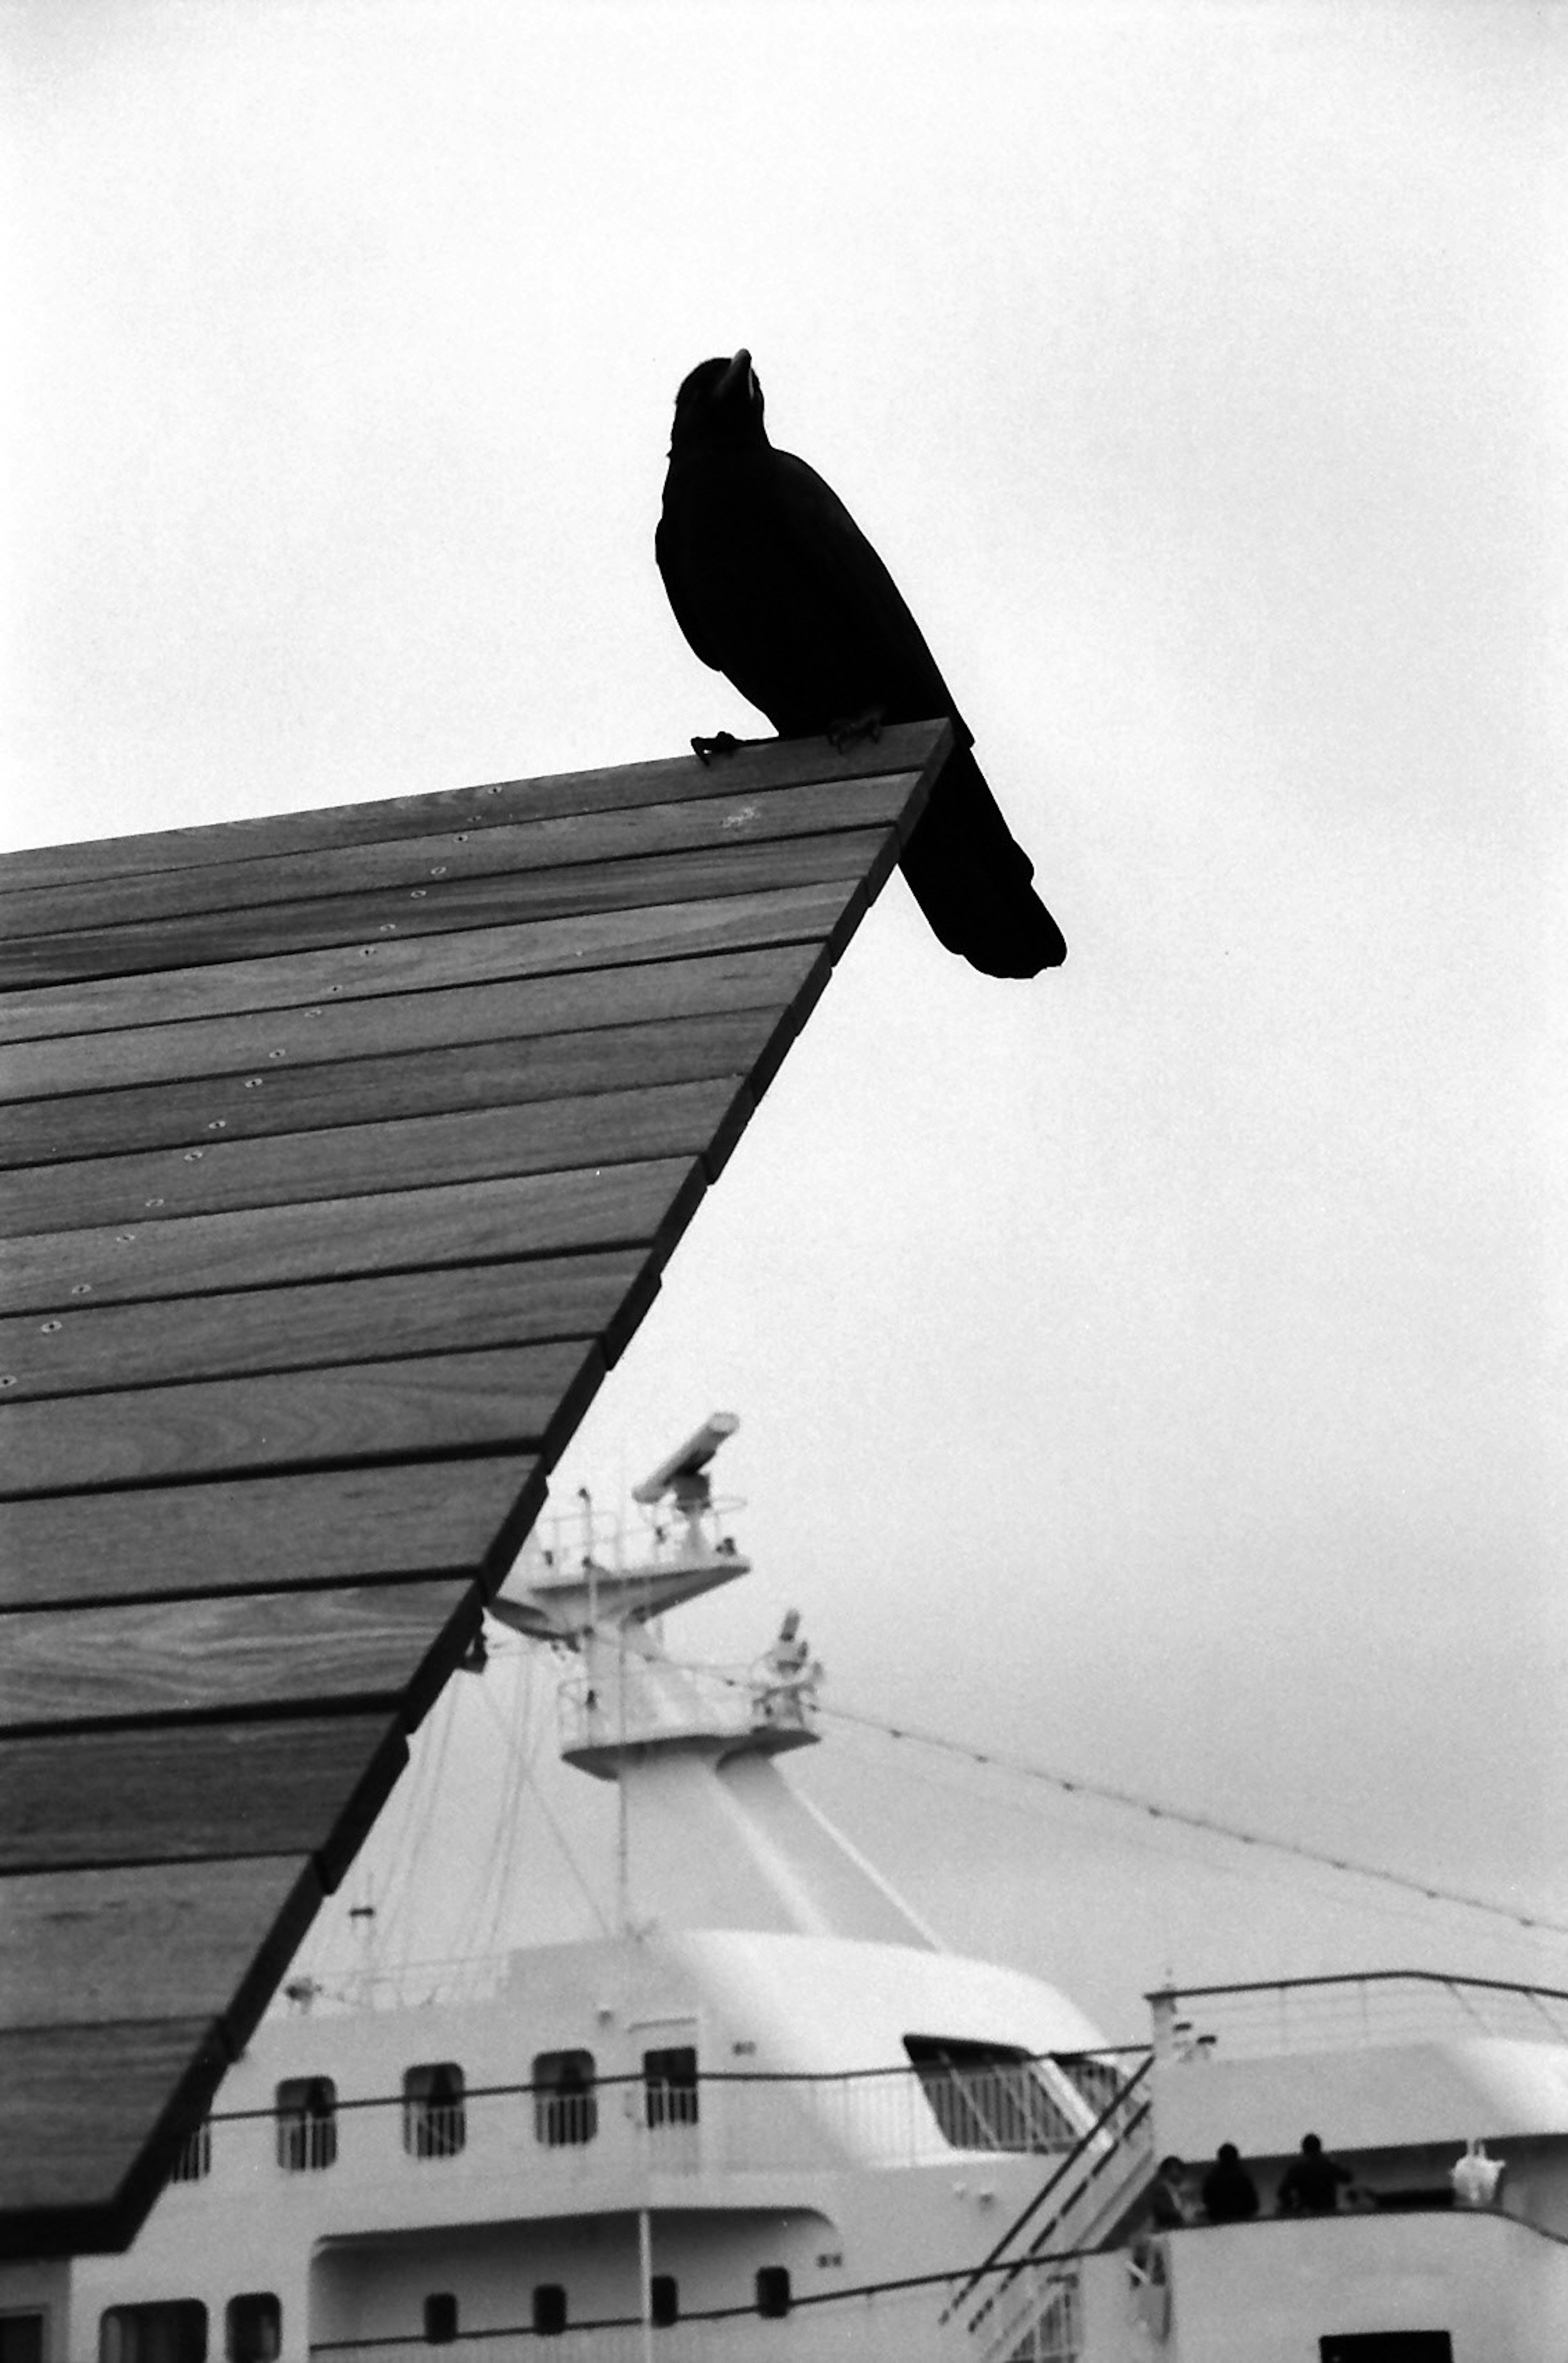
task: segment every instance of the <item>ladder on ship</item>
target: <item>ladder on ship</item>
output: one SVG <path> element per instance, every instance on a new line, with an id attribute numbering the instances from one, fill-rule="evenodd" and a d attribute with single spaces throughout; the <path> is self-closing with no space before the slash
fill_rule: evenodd
<path id="1" fill-rule="evenodd" d="M 1074 2147 L 1056 2163 L 1038 2193 L 947 2301 L 940 2317 L 950 2354 L 969 2363 L 1075 2363 L 1080 2350 L 1079 2260 L 1085 2251 L 1114 2240 L 1147 2186 L 1152 2164 L 1151 2051 L 1140 2054 Z"/>

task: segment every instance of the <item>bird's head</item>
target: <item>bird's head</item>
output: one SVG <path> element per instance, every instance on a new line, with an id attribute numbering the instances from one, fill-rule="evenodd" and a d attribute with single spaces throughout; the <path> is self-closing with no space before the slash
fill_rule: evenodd
<path id="1" fill-rule="evenodd" d="M 695 447 L 735 447 L 765 442 L 762 394 L 748 350 L 743 348 L 728 359 L 722 356 L 704 361 L 687 375 L 677 393 L 672 439 L 672 454 Z"/>

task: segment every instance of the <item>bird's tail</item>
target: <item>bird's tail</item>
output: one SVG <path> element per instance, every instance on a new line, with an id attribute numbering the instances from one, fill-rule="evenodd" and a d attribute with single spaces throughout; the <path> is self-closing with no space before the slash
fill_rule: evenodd
<path id="1" fill-rule="evenodd" d="M 1063 962 L 1068 949 L 1060 928 L 1032 887 L 1033 864 L 1014 839 L 972 752 L 961 748 L 950 757 L 900 860 L 906 881 L 934 932 L 944 945 L 989 975 L 1027 978 Z"/>

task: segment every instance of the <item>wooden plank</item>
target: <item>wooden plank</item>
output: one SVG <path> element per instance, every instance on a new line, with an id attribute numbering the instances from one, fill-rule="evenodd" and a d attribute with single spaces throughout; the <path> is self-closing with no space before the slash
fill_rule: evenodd
<path id="1" fill-rule="evenodd" d="M 423 1714 L 454 1659 L 480 1628 L 481 1593 L 474 1582 L 457 1578 L 438 1581 L 290 1592 L 245 1593 L 74 1611 L 43 1610 L 7 1618 L 0 1662 L 0 1725 L 6 1732 L 275 1708 L 310 1714 L 346 1703 L 400 1707 L 410 1725 Z"/>
<path id="2" fill-rule="evenodd" d="M 453 1573 L 497 1583 L 544 1501 L 545 1465 L 538 1454 L 515 1453 L 482 1459 L 417 1462 L 292 1476 L 0 1503 L 0 1611 L 61 1604 L 76 1609 L 98 1603 L 284 1587 L 293 1590 L 352 1580 L 397 1580 Z"/>
<path id="3" fill-rule="evenodd" d="M 733 1075 L 639 1091 L 600 1093 L 348 1127 L 321 1128 L 245 1142 L 220 1142 L 195 1161 L 172 1149 L 0 1172 L 0 1237 L 112 1224 L 123 1226 L 152 1214 L 160 1220 L 261 1206 L 672 1157 L 701 1157 L 711 1180 L 722 1167 L 753 1108 L 741 1077 Z"/>
<path id="4" fill-rule="evenodd" d="M 29 2258 L 123 2246 L 162 2181 L 165 2158 L 180 2137 L 178 2127 L 199 2121 L 229 2062 L 228 2048 L 215 2025 L 197 2016 L 143 2024 L 120 2020 L 0 2032 L 0 2088 L 6 2093 L 6 2140 L 0 2150 L 0 2258 Z"/>
<path id="5" fill-rule="evenodd" d="M 0 1124 L 0 1168 L 17 1168 L 168 1148 L 193 1163 L 225 1142 L 384 1121 L 736 1075 L 757 1090 L 760 1072 L 772 1071 L 795 1031 L 795 1014 L 765 1007 L 676 1021 L 655 1028 L 637 1025 L 546 1037 L 536 1042 L 465 1045 L 461 1058 L 445 1049 L 276 1072 L 262 1089 L 247 1089 L 244 1077 L 219 1078 L 12 1104 Z"/>
<path id="6" fill-rule="evenodd" d="M 826 956 L 815 941 L 802 944 L 389 996 L 347 1007 L 328 1001 L 292 1010 L 133 1027 L 69 1038 L 9 1046 L 0 1052 L 0 1099 L 17 1100 L 150 1084 L 207 1075 L 241 1074 L 247 1090 L 265 1090 L 277 1069 L 506 1038 L 512 1040 L 636 1023 L 649 1025 L 741 1008 L 788 1004 Z"/>
<path id="7" fill-rule="evenodd" d="M 8 1498 L 105 1487 L 253 1474 L 271 1469 L 309 1469 L 408 1456 L 528 1448 L 575 1426 L 602 1378 L 605 1365 L 595 1342 L 569 1341 L 541 1347 L 480 1351 L 79 1396 L 6 1407 L 0 1414 L 0 1491 Z"/>
<path id="8" fill-rule="evenodd" d="M 0 989 L 34 988 L 85 979 L 354 945 L 369 955 L 390 939 L 510 924 L 584 916 L 638 907 L 732 897 L 836 880 L 863 883 L 873 896 L 897 858 L 896 832 L 886 827 L 750 844 L 730 843 L 691 852 L 457 881 L 419 902 L 399 890 L 117 927 L 25 938 L 0 945 Z"/>
<path id="9" fill-rule="evenodd" d="M 552 818 L 749 790 L 852 779 L 888 770 L 926 771 L 945 758 L 951 733 L 948 724 L 929 722 L 889 727 L 880 737 L 840 751 L 822 738 L 741 745 L 731 757 L 705 767 L 691 756 L 528 779 L 71 844 L 28 849 L 0 857 L 0 891 L 116 877 L 376 842 L 384 839 L 512 825 L 521 818 Z"/>
<path id="10" fill-rule="evenodd" d="M 128 1230 L 99 1227 L 21 1237 L 9 1243 L 0 1283 L 0 1311 L 50 1315 L 89 1298 L 97 1304 L 411 1269 L 648 1243 L 672 1225 L 679 1231 L 705 1185 L 699 1162 L 677 1159 L 198 1216 L 168 1223 L 154 1217 Z"/>
<path id="11" fill-rule="evenodd" d="M 140 2019 L 218 2018 L 236 2048 L 245 2042 L 318 1908 L 322 1890 L 308 1856 L 294 1855 L 15 1876 L 0 1885 L 0 2028 L 79 2025 L 124 2017 L 133 2002 Z"/>
<path id="12" fill-rule="evenodd" d="M 368 960 L 361 945 L 67 984 L 0 995 L 0 1041 L 10 1042 L 319 1003 L 676 958 L 813 939 L 827 942 L 836 955 L 864 905 L 859 879 L 832 879 L 824 882 L 694 902 L 656 904 L 582 916 L 380 941 Z"/>
<path id="13" fill-rule="evenodd" d="M 3 899 L 6 931 L 11 938 L 164 922 L 178 916 L 303 904 L 390 890 L 421 902 L 444 891 L 444 882 L 706 851 L 720 847 L 895 824 L 902 815 L 917 780 L 909 772 L 891 771 L 866 778 L 777 789 L 759 787 L 670 802 L 328 849 L 250 859 L 51 887 L 14 889 Z"/>
<path id="14" fill-rule="evenodd" d="M 599 1337 L 612 1363 L 657 1291 L 659 1256 L 640 1248 L 402 1273 L 379 1278 L 272 1288 L 67 1312 L 50 1320 L 33 1315 L 0 1321 L 0 1399 L 7 1407 L 23 1401 L 167 1383 L 205 1376 L 240 1376 L 478 1348 L 536 1345 L 556 1338 Z"/>
<path id="15" fill-rule="evenodd" d="M 20 1736 L 0 1740 L 0 1874 L 180 1860 L 236 1859 L 257 1855 L 311 1854 L 328 1893 L 338 1882 L 406 1758 L 406 1748 L 396 1722 L 383 1710 L 317 1716 L 128 1726 L 95 1732 Z"/>

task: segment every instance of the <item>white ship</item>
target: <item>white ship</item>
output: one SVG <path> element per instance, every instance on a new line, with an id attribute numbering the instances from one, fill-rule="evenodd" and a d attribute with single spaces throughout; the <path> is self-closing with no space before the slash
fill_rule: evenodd
<path id="1" fill-rule="evenodd" d="M 292 1979 L 128 2254 L 0 2267 L 0 2363 L 274 2363 L 277 2357 L 397 2363 L 439 2345 L 488 2363 L 1562 2363 L 1568 2355 L 1568 1996 L 1541 1989 L 1391 1972 L 1153 1996 L 1151 2024 L 1111 2039 L 1049 1983 L 948 1949 L 793 1785 L 781 1759 L 816 1741 L 818 1673 L 792 1615 L 743 1679 L 684 1668 L 663 1644 L 665 1613 L 748 1572 L 712 1500 L 706 1466 L 735 1421 L 719 1414 L 637 1491 L 661 1521 L 645 1559 L 536 1536 L 495 1604 L 498 1618 L 565 1662 L 562 1754 L 586 1777 L 617 1784 L 617 1933 L 514 1951 L 489 1981 L 411 2007 L 365 1981 L 342 2007 L 306 1977 Z M 1229 2143 L 1256 2210 L 1229 2221 L 1206 2175 Z M 1333 2152 L 1302 2195 L 1302 2137 L 1318 2127 Z"/>

